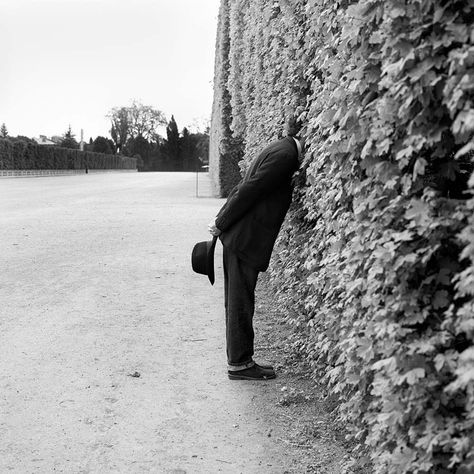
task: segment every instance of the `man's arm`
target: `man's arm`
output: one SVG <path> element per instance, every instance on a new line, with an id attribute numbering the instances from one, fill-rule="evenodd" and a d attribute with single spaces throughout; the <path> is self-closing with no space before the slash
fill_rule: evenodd
<path id="1" fill-rule="evenodd" d="M 215 219 L 208 224 L 208 229 L 212 236 L 218 236 L 221 234 L 221 230 L 217 227 L 215 221 L 216 223 L 217 216 Z M 234 186 L 228 196 L 226 201 L 220 210 L 218 214 L 219 215 L 224 211 L 229 201 L 232 197 L 238 190 L 239 187 L 241 183 L 237 184 L 239 185 Z"/>

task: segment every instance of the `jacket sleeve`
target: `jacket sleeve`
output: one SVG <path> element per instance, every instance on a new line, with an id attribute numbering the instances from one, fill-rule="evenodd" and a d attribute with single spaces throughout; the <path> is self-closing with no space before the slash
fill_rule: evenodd
<path id="1" fill-rule="evenodd" d="M 253 175 L 239 184 L 229 198 L 218 214 L 215 223 L 217 228 L 224 232 L 240 219 L 264 196 L 277 189 L 286 180 L 288 180 L 296 169 L 295 158 L 285 151 L 278 150 L 271 153 L 263 159 Z"/>
<path id="2" fill-rule="evenodd" d="M 218 217 L 219 216 L 223 213 L 227 206 L 230 200 L 232 200 L 233 195 L 237 192 L 241 183 L 238 184 L 232 188 L 228 196 L 226 201 L 219 211 L 216 217 L 216 221 Z M 219 226 L 218 229 L 220 230 Z"/>

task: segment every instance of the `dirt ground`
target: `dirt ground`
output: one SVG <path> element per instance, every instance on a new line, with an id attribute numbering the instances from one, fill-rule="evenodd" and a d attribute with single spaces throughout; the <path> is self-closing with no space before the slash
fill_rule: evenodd
<path id="1" fill-rule="evenodd" d="M 257 354 L 275 364 L 280 376 L 275 381 L 259 382 L 229 381 L 226 375 L 224 335 L 221 247 L 216 250 L 216 283 L 212 288 L 205 277 L 191 272 L 190 253 L 195 242 L 208 239 L 207 224 L 224 201 L 210 197 L 208 175 L 200 174 L 197 198 L 195 173 L 110 173 L 59 177 L 0 179 L 0 302 L 0 473 L 268 473 L 340 473 L 340 463 L 345 452 L 322 401 L 318 400 L 305 373 L 284 351 L 285 327 L 264 305 L 272 300 L 265 292 L 265 277 L 260 286 L 261 303 L 257 315 Z"/>

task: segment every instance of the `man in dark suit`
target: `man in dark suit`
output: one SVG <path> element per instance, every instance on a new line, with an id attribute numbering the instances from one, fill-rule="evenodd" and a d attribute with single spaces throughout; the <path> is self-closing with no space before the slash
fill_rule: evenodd
<path id="1" fill-rule="evenodd" d="M 209 230 L 212 235 L 219 237 L 223 245 L 226 324 L 226 339 L 228 366 L 228 375 L 230 379 L 261 380 L 275 378 L 275 372 L 271 366 L 261 366 L 253 361 L 254 339 L 253 320 L 255 301 L 255 290 L 259 272 L 265 271 L 268 267 L 274 244 L 292 199 L 292 176 L 298 168 L 302 150 L 302 143 L 297 138 L 289 136 L 271 143 L 252 161 L 241 182 L 231 191 L 226 202 L 219 212 L 214 222 L 209 225 Z"/>

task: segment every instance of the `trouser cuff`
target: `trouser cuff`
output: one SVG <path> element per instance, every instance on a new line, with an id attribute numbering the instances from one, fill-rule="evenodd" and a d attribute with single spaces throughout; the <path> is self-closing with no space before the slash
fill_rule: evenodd
<path id="1" fill-rule="evenodd" d="M 254 366 L 255 364 L 256 363 L 252 360 L 244 364 L 239 364 L 235 365 L 233 364 L 228 364 L 228 370 L 231 371 L 237 371 L 246 369 Z"/>

